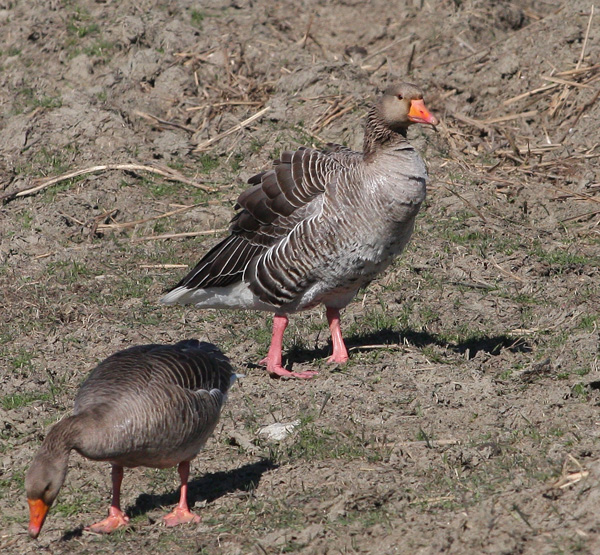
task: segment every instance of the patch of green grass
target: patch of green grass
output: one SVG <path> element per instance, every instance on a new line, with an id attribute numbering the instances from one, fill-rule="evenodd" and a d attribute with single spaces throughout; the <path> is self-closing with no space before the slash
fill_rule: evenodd
<path id="1" fill-rule="evenodd" d="M 153 227 L 153 232 L 156 236 L 157 235 L 165 233 L 168 229 L 167 225 L 164 221 L 158 220 L 154 222 Z"/>
<path id="2" fill-rule="evenodd" d="M 2 329 L 0 332 L 0 345 L 7 345 L 11 343 L 14 339 L 16 335 L 14 331 L 15 330 L 6 329 Z M 0 351 L 0 354 L 2 354 L 2 351 Z"/>
<path id="3" fill-rule="evenodd" d="M 190 13 L 191 24 L 195 27 L 199 29 L 202 29 L 202 22 L 204 21 L 205 17 L 205 13 L 201 10 L 192 9 L 191 14 Z"/>
<path id="4" fill-rule="evenodd" d="M 12 358 L 8 358 L 8 367 L 14 370 L 24 371 L 25 370 L 29 371 L 33 369 L 33 365 L 32 360 L 34 356 L 34 352 L 21 349 Z"/>
<path id="5" fill-rule="evenodd" d="M 559 348 L 565 345 L 570 338 L 572 334 L 570 330 L 565 330 L 557 331 L 553 330 L 553 333 L 546 339 L 545 346 L 547 349 L 552 350 Z"/>
<path id="6" fill-rule="evenodd" d="M 600 257 L 596 256 L 589 256 L 582 253 L 574 252 L 569 252 L 568 248 L 572 245 L 567 244 L 563 244 L 556 248 L 550 249 L 544 248 L 540 242 L 536 241 L 532 248 L 532 252 L 541 261 L 551 266 L 554 272 L 559 274 L 565 271 L 568 271 L 576 267 L 592 264 L 596 266 L 600 264 Z M 572 244 L 576 247 L 578 245 Z"/>
<path id="7" fill-rule="evenodd" d="M 200 170 L 203 173 L 209 173 L 217 169 L 220 165 L 220 161 L 219 159 L 208 154 L 201 154 L 199 158 Z"/>
<path id="8" fill-rule="evenodd" d="M 585 376 L 590 373 L 591 369 L 590 367 L 584 367 L 582 368 L 578 368 L 575 373 L 579 376 L 581 377 Z"/>
<path id="9" fill-rule="evenodd" d="M 149 468 L 144 468 L 144 474 L 147 479 L 148 477 L 148 492 L 153 493 L 156 491 L 162 492 L 177 483 L 175 479 L 176 475 L 172 468 L 161 469 Z"/>
<path id="10" fill-rule="evenodd" d="M 0 398 L 0 404 L 4 410 L 11 410 L 27 406 L 35 401 L 49 401 L 52 397 L 51 393 L 47 392 L 37 392 L 35 393 L 17 393 L 8 395 Z"/>
<path id="11" fill-rule="evenodd" d="M 518 293 L 511 296 L 511 299 L 518 304 L 523 305 L 537 305 L 541 304 L 541 301 L 533 295 L 525 293 Z"/>
<path id="12" fill-rule="evenodd" d="M 72 151 L 67 147 L 55 150 L 50 150 L 46 147 L 42 147 L 34 153 L 29 162 L 18 165 L 16 168 L 17 173 L 28 176 L 28 177 L 35 173 L 40 173 L 45 176 L 52 174 L 58 174 L 63 173 L 69 168 L 66 154 Z"/>
<path id="13" fill-rule="evenodd" d="M 2 497 L 11 490 L 16 490 L 20 491 L 24 490 L 25 474 L 25 469 L 23 468 L 13 469 L 10 474 L 3 474 L 7 477 L 0 478 L 0 498 Z"/>
<path id="14" fill-rule="evenodd" d="M 349 338 L 353 336 L 361 336 L 370 333 L 376 333 L 382 330 L 399 330 L 401 326 L 398 317 L 391 312 L 384 309 L 369 309 L 357 320 L 351 323 L 347 328 L 345 335 Z"/>
<path id="15" fill-rule="evenodd" d="M 301 543 L 291 540 L 291 541 L 282 547 L 280 549 L 280 553 L 297 553 L 308 544 Z"/>
<path id="16" fill-rule="evenodd" d="M 16 113 L 18 114 L 38 108 L 51 109 L 60 108 L 62 105 L 62 98 L 59 96 L 53 96 L 41 94 L 33 88 L 25 87 L 16 92 L 14 103 Z"/>
<path id="17" fill-rule="evenodd" d="M 178 171 L 182 171 L 185 167 L 185 163 L 183 159 L 178 157 L 173 159 L 167 163 L 167 166 Z"/>
<path id="18" fill-rule="evenodd" d="M 444 364 L 448 364 L 452 362 L 443 356 L 436 346 L 430 345 L 426 345 L 421 348 L 422 355 L 430 362 L 433 363 Z"/>
<path id="19" fill-rule="evenodd" d="M 239 153 L 233 155 L 230 159 L 230 166 L 232 171 L 236 173 L 239 172 L 242 167 L 242 162 L 244 158 L 243 154 Z"/>
<path id="20" fill-rule="evenodd" d="M 83 262 L 75 261 L 62 261 L 52 262 L 48 264 L 47 269 L 48 274 L 57 278 L 60 283 L 71 284 L 82 280 L 82 278 L 88 278 L 92 276 L 93 272 Z"/>
<path id="21" fill-rule="evenodd" d="M 89 35 L 94 34 L 99 32 L 99 26 L 93 19 L 92 15 L 85 9 L 79 6 L 75 6 L 73 11 L 68 16 L 66 26 L 68 35 L 74 36 L 78 38 L 82 38 Z"/>
<path id="22" fill-rule="evenodd" d="M 101 503 L 101 499 L 90 494 L 84 494 L 79 490 L 75 491 L 70 491 L 71 495 L 66 496 L 64 491 L 63 495 L 59 497 L 57 501 L 53 506 L 52 510 L 54 513 L 66 518 L 70 518 L 78 515 L 85 514 L 88 509 L 89 505 L 97 504 Z"/>
<path id="23" fill-rule="evenodd" d="M 251 153 L 255 154 L 259 152 L 263 147 L 265 143 L 261 140 L 253 136 L 250 140 L 250 149 Z"/>
<path id="24" fill-rule="evenodd" d="M 23 229 L 31 229 L 33 220 L 33 216 L 32 215 L 28 210 L 24 209 L 23 210 L 19 215 L 18 213 L 18 219 Z"/>
<path id="25" fill-rule="evenodd" d="M 436 310 L 429 306 L 426 305 L 421 307 L 419 315 L 420 319 L 421 325 L 424 328 L 437 321 L 440 319 L 440 315 Z"/>
<path id="26" fill-rule="evenodd" d="M 431 441 L 433 440 L 433 436 L 424 431 L 421 427 L 419 429 L 416 435 L 416 440 L 425 442 L 430 448 L 431 446 Z"/>
<path id="27" fill-rule="evenodd" d="M 63 152 L 57 151 L 49 151 L 46 147 L 42 147 L 33 157 L 33 163 L 43 167 L 47 169 L 51 168 L 54 173 L 62 173 L 68 169 L 68 166 Z"/>
<path id="28" fill-rule="evenodd" d="M 83 48 L 83 52 L 87 55 L 91 57 L 98 57 L 104 59 L 108 58 L 112 52 L 115 47 L 114 43 L 103 39 L 100 39 L 90 45 Z"/>
<path id="29" fill-rule="evenodd" d="M 74 35 L 78 38 L 82 38 L 99 32 L 99 25 L 93 22 L 89 23 L 85 23 L 72 17 L 67 23 L 67 33 Z"/>
<path id="30" fill-rule="evenodd" d="M 587 399 L 589 396 L 589 392 L 587 387 L 584 383 L 580 382 L 579 382 L 575 384 L 574 384 L 571 389 L 571 393 L 573 397 Z"/>
<path id="31" fill-rule="evenodd" d="M 137 275 L 121 275 L 111 288 L 107 301 L 111 303 L 118 301 L 129 299 L 142 299 L 142 303 L 139 307 L 135 307 L 135 311 L 139 309 L 156 309 L 161 307 L 156 307 L 154 301 L 145 298 L 148 290 L 154 281 L 154 276 L 147 274 L 141 274 Z"/>
<path id="32" fill-rule="evenodd" d="M 468 229 L 461 229 L 456 231 L 448 229 L 443 231 L 443 237 L 455 244 L 466 246 L 470 246 L 475 243 L 478 244 L 482 243 L 489 244 L 490 240 L 489 235 L 479 231 L 475 231 Z"/>
<path id="33" fill-rule="evenodd" d="M 595 332 L 598 328 L 598 315 L 594 314 L 593 315 L 589 314 L 584 314 L 580 319 L 579 324 L 579 328 L 586 331 Z"/>
<path id="34" fill-rule="evenodd" d="M 272 529 L 288 528 L 295 529 L 301 529 L 304 523 L 306 517 L 300 508 L 292 506 L 287 499 L 272 499 L 268 501 L 252 496 L 247 503 L 247 508 L 245 512 L 250 519 L 266 524 Z"/>
<path id="35" fill-rule="evenodd" d="M 43 96 L 37 100 L 37 106 L 48 109 L 53 109 L 62 107 L 62 98 L 59 96 Z"/>
<path id="36" fill-rule="evenodd" d="M 506 237 L 495 240 L 494 245 L 496 251 L 502 254 L 509 256 L 526 248 L 523 244 L 521 240 L 516 238 L 510 237 Z"/>
<path id="37" fill-rule="evenodd" d="M 351 460 L 363 458 L 371 462 L 381 461 L 389 456 L 389 449 L 381 447 L 373 437 L 366 437 L 364 429 L 357 431 L 347 427 L 342 430 L 334 430 L 316 425 L 309 416 L 303 420 L 292 443 L 284 447 L 278 445 L 272 447 L 272 458 L 278 461 L 295 460 L 299 458 L 310 460 L 321 460 L 334 459 Z"/>
<path id="38" fill-rule="evenodd" d="M 291 129 L 292 143 L 296 145 L 310 145 L 314 144 L 318 148 L 322 148 L 324 145 L 315 139 L 314 135 L 304 129 L 304 125 L 302 121 L 299 121 L 297 125 L 293 126 Z"/>
<path id="39" fill-rule="evenodd" d="M 499 379 L 503 380 L 510 379 L 513 373 L 513 372 L 517 372 L 525 367 L 525 363 L 523 362 L 517 362 L 513 364 L 511 368 L 503 371 L 499 374 Z"/>
<path id="40" fill-rule="evenodd" d="M 158 183 L 151 183 L 149 186 L 149 190 L 152 195 L 156 198 L 170 197 L 175 195 L 178 191 L 178 187 L 174 184 L 169 182 L 162 182 Z"/>
<path id="41" fill-rule="evenodd" d="M 42 197 L 47 204 L 54 202 L 58 195 L 59 194 L 68 191 L 73 188 L 74 184 L 84 179 L 84 176 L 79 176 L 74 178 L 62 181 L 46 189 L 42 193 Z M 54 173 L 60 173 L 59 171 Z"/>

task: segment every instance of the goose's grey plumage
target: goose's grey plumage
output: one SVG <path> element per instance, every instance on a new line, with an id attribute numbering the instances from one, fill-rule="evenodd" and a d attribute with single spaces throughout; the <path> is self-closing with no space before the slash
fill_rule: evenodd
<path id="1" fill-rule="evenodd" d="M 426 110 L 421 91 L 413 84 L 401 83 L 389 87 L 368 112 L 362 153 L 332 143 L 324 151 L 302 147 L 293 152 L 284 152 L 271 169 L 249 179 L 251 187 L 239 196 L 236 208 L 241 210 L 233 217 L 229 236 L 212 248 L 188 275 L 161 299 L 164 304 L 193 304 L 200 308 L 233 308 L 267 310 L 275 313 L 272 343 L 266 361 L 271 375 L 311 377 L 315 372 L 293 373 L 281 367 L 281 346 L 283 332 L 287 324 L 287 314 L 325 304 L 333 341 L 332 362 L 345 362 L 348 357 L 339 326 L 339 310 L 347 305 L 361 287 L 365 286 L 387 267 L 406 245 L 412 233 L 416 216 L 425 197 L 427 173 L 422 159 L 406 138 L 408 126 L 414 123 L 436 124 L 438 120 Z"/>
<path id="2" fill-rule="evenodd" d="M 95 532 L 109 532 L 127 523 L 128 518 L 120 511 L 119 494 L 124 467 L 142 466 L 164 468 L 178 465 L 181 479 L 181 499 L 177 509 L 165 517 L 167 526 L 199 519 L 188 510 L 186 498 L 189 461 L 196 456 L 215 428 L 229 389 L 236 377 L 226 357 L 212 344 L 186 340 L 173 345 L 150 345 L 136 346 L 114 354 L 100 363 L 83 383 L 75 399 L 73 415 L 64 418 L 50 429 L 26 476 L 26 488 L 30 511 L 29 535 L 37 537 L 49 508 L 58 494 L 66 476 L 69 453 L 73 448 L 88 459 L 111 462 L 113 466 L 113 502 L 107 519 L 90 527 Z"/>

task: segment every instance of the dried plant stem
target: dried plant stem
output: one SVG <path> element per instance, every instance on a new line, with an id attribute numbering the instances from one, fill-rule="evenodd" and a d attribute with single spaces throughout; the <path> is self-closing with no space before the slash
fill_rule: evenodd
<path id="1" fill-rule="evenodd" d="M 201 205 L 196 203 L 195 205 L 187 206 L 158 215 L 133 221 L 121 223 L 107 224 L 98 224 L 97 230 L 123 229 L 135 227 L 141 224 L 165 218 L 188 211 Z"/>
<path id="2" fill-rule="evenodd" d="M 60 182 L 84 175 L 100 172 L 117 170 L 124 171 L 144 171 L 160 175 L 171 181 L 176 181 L 184 183 L 208 192 L 215 192 L 217 189 L 200 184 L 184 176 L 171 168 L 150 166 L 138 164 L 108 164 L 106 165 L 99 165 L 74 171 L 58 176 L 44 180 L 39 184 L 33 187 L 14 192 L 8 193 L 0 196 L 0 200 L 5 202 L 15 198 L 32 195 L 50 186 Z"/>
<path id="3" fill-rule="evenodd" d="M 396 45 L 412 38 L 412 34 L 404 37 L 397 39 L 385 46 L 381 48 L 369 55 L 365 57 L 362 61 L 364 63 L 369 60 L 386 51 Z"/>
<path id="4" fill-rule="evenodd" d="M 173 264 L 142 264 L 138 267 L 145 269 L 175 269 L 188 268 L 188 264 L 177 264 L 171 263 Z"/>
<path id="5" fill-rule="evenodd" d="M 234 106 L 238 105 L 245 106 L 258 106 L 262 104 L 262 102 L 254 101 L 228 101 L 224 102 L 219 102 L 186 108 L 187 112 L 200 110 L 204 109 L 208 107 L 214 108 L 228 106 Z"/>
<path id="6" fill-rule="evenodd" d="M 578 61 L 575 68 L 576 70 L 580 69 L 581 65 L 585 56 L 593 16 L 594 12 L 594 7 L 593 4 L 590 11 L 590 15 L 582 47 Z M 565 85 L 556 103 L 550 111 L 551 117 L 554 117 L 564 105 L 571 91 L 570 85 Z"/>
<path id="7" fill-rule="evenodd" d="M 312 131 L 316 133 L 320 132 L 323 128 L 327 126 L 332 122 L 356 107 L 356 105 L 351 96 L 349 96 L 340 101 L 335 101 L 318 119 L 312 127 Z"/>
<path id="8" fill-rule="evenodd" d="M 178 123 L 164 120 L 146 112 L 138 111 L 133 112 L 140 117 L 147 120 L 162 126 L 171 127 L 181 129 L 189 133 L 195 133 L 196 129 L 188 127 Z"/>
<path id="9" fill-rule="evenodd" d="M 485 223 L 487 223 L 487 220 L 480 210 L 472 203 L 457 192 L 451 187 L 448 185 L 454 185 L 449 182 L 442 182 L 442 187 L 444 188 L 456 196 L 472 209 L 481 219 Z"/>
<path id="10" fill-rule="evenodd" d="M 592 22 L 594 13 L 594 5 L 591 5 L 590 13 L 587 26 L 586 31 L 579 58 L 575 69 L 579 69 L 584 59 L 590 32 Z"/>
<path id="11" fill-rule="evenodd" d="M 557 83 L 553 83 L 553 84 L 540 87 L 526 92 L 513 97 L 506 100 L 501 103 L 505 106 L 531 96 L 552 90 L 558 87 L 560 85 Z"/>
<path id="12" fill-rule="evenodd" d="M 196 152 L 204 150 L 211 145 L 216 142 L 227 136 L 236 132 L 246 127 L 261 117 L 270 110 L 269 105 L 255 114 L 233 127 L 199 144 L 193 151 Z"/>
<path id="13" fill-rule="evenodd" d="M 202 231 L 190 232 L 186 232 L 166 234 L 151 236 L 147 236 L 135 238 L 132 242 L 150 241 L 171 239 L 178 238 L 183 238 L 192 237 L 215 234 L 226 232 L 228 228 L 223 228 L 219 229 L 214 229 Z"/>
<path id="14" fill-rule="evenodd" d="M 479 120 L 457 113 L 452 116 L 459 120 L 479 128 L 484 128 L 494 124 L 510 121 L 521 118 L 528 118 L 533 117 L 538 114 L 538 110 L 534 110 L 526 112 L 511 114 L 485 120 Z"/>

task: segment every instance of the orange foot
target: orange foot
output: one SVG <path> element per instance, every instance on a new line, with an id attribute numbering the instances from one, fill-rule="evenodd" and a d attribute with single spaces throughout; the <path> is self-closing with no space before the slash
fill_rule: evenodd
<path id="1" fill-rule="evenodd" d="M 315 371 L 292 372 L 284 368 L 280 365 L 271 365 L 267 364 L 267 370 L 271 376 L 275 378 L 280 377 L 285 377 L 303 379 L 311 379 L 319 373 Z"/>
<path id="2" fill-rule="evenodd" d="M 267 356 L 258 363 L 258 364 L 262 366 L 266 366 L 270 376 L 274 378 L 283 377 L 303 379 L 310 379 L 317 375 L 319 372 L 313 371 L 293 372 L 283 368 L 281 364 L 270 364 Z"/>
<path id="3" fill-rule="evenodd" d="M 86 530 L 97 533 L 102 533 L 107 534 L 112 532 L 117 529 L 126 526 L 129 522 L 129 518 L 121 510 L 114 507 L 109 508 L 109 516 L 105 519 L 99 522 L 85 528 Z"/>
<path id="4" fill-rule="evenodd" d="M 172 512 L 164 516 L 163 520 L 166 526 L 170 527 L 191 522 L 196 523 L 201 522 L 201 518 L 193 513 L 187 509 L 176 507 Z"/>
<path id="5" fill-rule="evenodd" d="M 349 359 L 349 356 L 346 354 L 333 354 L 327 359 L 328 363 L 335 364 L 342 364 L 346 363 Z"/>

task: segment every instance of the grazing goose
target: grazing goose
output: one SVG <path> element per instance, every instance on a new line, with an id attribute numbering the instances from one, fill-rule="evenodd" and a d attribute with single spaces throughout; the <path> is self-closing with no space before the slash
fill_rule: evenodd
<path id="1" fill-rule="evenodd" d="M 107 518 L 89 527 L 93 532 L 108 533 L 127 524 L 129 519 L 120 509 L 120 489 L 124 468 L 141 466 L 164 468 L 177 465 L 181 481 L 181 491 L 179 505 L 163 519 L 168 527 L 188 522 L 199 522 L 200 518 L 189 510 L 187 502 L 187 485 L 190 462 L 201 449 L 215 428 L 229 389 L 236 377 L 226 357 L 213 345 L 188 339 L 173 345 L 152 345 L 136 346 L 112 355 L 97 366 L 82 385 L 75 399 L 73 415 L 63 419 L 52 427 L 28 470 L 25 483 L 30 512 L 29 533 L 34 539 L 38 536 L 46 516 L 65 479 L 70 451 L 74 449 L 88 459 L 112 462 L 112 503 Z"/>
<path id="2" fill-rule="evenodd" d="M 414 123 L 437 125 L 437 119 L 426 109 L 420 89 L 410 83 L 400 83 L 389 87 L 368 112 L 362 153 L 331 143 L 326 150 L 301 148 L 293 152 L 284 152 L 271 169 L 252 177 L 248 182 L 252 186 L 239 196 L 235 209 L 241 209 L 233 218 L 229 236 L 210 250 L 191 272 L 160 300 L 165 304 L 192 304 L 200 308 L 254 309 L 274 312 L 272 340 L 265 362 L 270 375 L 310 378 L 317 372 L 291 372 L 282 367 L 282 337 L 288 322 L 287 314 L 325 304 L 334 350 L 329 362 L 342 363 L 348 360 L 348 354 L 340 330 L 340 312 L 358 292 L 387 267 L 406 245 L 412 233 L 416 216 L 425 197 L 427 173 L 422 159 L 407 140 L 407 128 Z"/>

